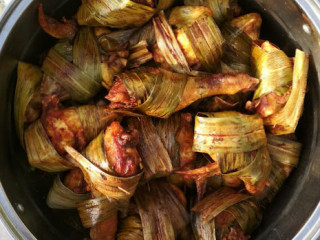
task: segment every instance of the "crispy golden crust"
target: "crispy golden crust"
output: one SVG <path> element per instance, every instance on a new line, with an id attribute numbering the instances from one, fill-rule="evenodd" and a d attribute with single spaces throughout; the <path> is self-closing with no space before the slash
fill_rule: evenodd
<path id="1" fill-rule="evenodd" d="M 138 106 L 137 101 L 134 97 L 130 97 L 130 96 L 126 88 L 122 82 L 118 81 L 116 81 L 113 85 L 108 94 L 105 98 L 112 102 L 110 103 L 109 107 L 112 108 L 134 108 Z"/>
<path id="2" fill-rule="evenodd" d="M 48 96 L 43 99 L 43 105 L 42 122 L 47 134 L 56 150 L 61 154 L 65 154 L 64 146 L 68 145 L 73 147 L 79 150 L 82 150 L 86 144 L 84 133 L 81 123 L 75 108 L 70 108 L 61 110 L 59 106 L 59 100 L 57 96 L 53 95 L 54 96 Z"/>
<path id="3" fill-rule="evenodd" d="M 254 110 L 258 113 L 263 117 L 267 117 L 281 110 L 286 103 L 290 95 L 292 89 L 288 89 L 290 90 L 282 96 L 278 96 L 276 93 L 272 92 L 264 95 L 258 99 L 252 102 L 247 102 L 246 107 L 249 110 L 254 111 Z"/>
<path id="4" fill-rule="evenodd" d="M 124 129 L 119 122 L 115 121 L 106 129 L 104 137 L 104 146 L 106 155 L 109 162 L 114 171 L 116 171 L 119 176 L 126 177 L 132 176 L 137 174 L 140 170 L 140 164 L 141 160 L 136 147 L 138 143 L 138 131 L 135 129 Z"/>

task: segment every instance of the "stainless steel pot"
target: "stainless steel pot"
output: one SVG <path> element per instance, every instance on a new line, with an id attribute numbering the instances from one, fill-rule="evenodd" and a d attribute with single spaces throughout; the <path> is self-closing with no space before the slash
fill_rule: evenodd
<path id="1" fill-rule="evenodd" d="M 14 128 L 13 119 L 13 99 L 16 77 L 17 60 L 22 60 L 37 64 L 42 52 L 53 44 L 54 40 L 43 33 L 37 22 L 37 7 L 40 1 L 16 0 L 7 9 L 0 23 L 0 167 L 0 214 L 7 228 L 15 239 L 82 239 L 84 232 L 79 222 L 73 217 L 77 212 L 52 210 L 46 206 L 45 199 L 49 188 L 52 182 L 53 175 L 30 168 L 27 162 L 26 156 L 17 139 Z M 320 235 L 320 142 L 320 90 L 319 86 L 320 76 L 320 2 L 316 0 L 255 0 L 243 0 L 242 4 L 245 8 L 261 12 L 263 20 L 262 38 L 269 39 L 287 52 L 290 56 L 294 56 L 294 50 L 297 46 L 310 54 L 310 69 L 308 83 L 308 92 L 306 96 L 304 112 L 297 131 L 298 136 L 304 145 L 299 167 L 293 172 L 271 206 L 266 209 L 262 224 L 253 236 L 253 239 L 317 239 Z M 71 16 L 79 5 L 81 1 L 53 0 L 44 1 L 45 11 L 56 17 Z"/>

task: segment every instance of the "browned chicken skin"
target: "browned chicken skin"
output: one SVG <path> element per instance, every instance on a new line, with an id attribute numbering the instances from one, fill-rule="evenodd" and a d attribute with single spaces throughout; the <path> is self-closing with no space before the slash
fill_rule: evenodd
<path id="1" fill-rule="evenodd" d="M 138 131 L 129 127 L 126 131 L 120 124 L 119 122 L 115 121 L 106 129 L 104 137 L 105 146 L 104 146 L 107 158 L 114 171 L 120 176 L 124 177 L 128 177 L 137 174 L 140 169 L 140 164 L 141 160 L 136 147 L 138 143 L 139 139 Z"/>
<path id="2" fill-rule="evenodd" d="M 75 108 L 60 109 L 59 104 L 59 100 L 57 96 L 53 95 L 54 96 L 48 96 L 43 99 L 43 105 L 42 122 L 47 134 L 56 150 L 61 154 L 65 154 L 64 146 L 68 145 L 73 147 L 79 150 L 82 150 L 86 143 L 83 129 Z"/>
<path id="3" fill-rule="evenodd" d="M 278 96 L 276 93 L 272 92 L 264 95 L 258 99 L 253 101 L 253 102 L 248 101 L 246 104 L 246 108 L 249 110 L 254 111 L 254 110 L 258 113 L 263 117 L 267 117 L 281 110 L 286 103 L 290 95 L 291 91 L 291 90 L 287 91 L 283 96 Z"/>
<path id="4" fill-rule="evenodd" d="M 110 90 L 106 98 L 107 99 L 111 102 L 109 106 L 111 108 L 134 108 L 138 106 L 137 101 L 134 97 L 130 97 L 130 96 L 125 86 L 122 82 L 118 81 L 116 81 Z"/>
<path id="5" fill-rule="evenodd" d="M 101 222 L 100 222 L 90 229 L 90 236 L 91 240 L 114 240 L 117 231 L 117 227 L 118 219 L 117 214 L 114 214 L 114 215 L 107 219 Z"/>
<path id="6" fill-rule="evenodd" d="M 75 168 L 71 170 L 70 171 L 65 177 L 64 180 L 64 185 L 75 193 L 82 194 L 87 192 L 86 187 L 87 185 L 84 179 L 84 176 L 80 168 Z"/>
<path id="7" fill-rule="evenodd" d="M 192 123 L 192 115 L 189 113 L 182 113 L 181 116 L 181 122 L 180 127 L 175 137 L 176 141 L 179 143 L 180 153 L 180 167 L 182 168 L 196 159 L 196 153 L 192 151 L 193 142 L 194 134 Z"/>
<path id="8" fill-rule="evenodd" d="M 253 91 L 259 83 L 259 80 L 248 75 L 243 73 L 231 73 L 225 74 L 221 73 L 219 74 L 214 74 L 208 77 L 197 77 L 189 78 L 185 86 L 183 93 L 182 98 L 178 106 L 175 111 L 178 111 L 188 106 L 194 102 L 200 99 L 216 95 L 220 95 L 224 94 L 231 95 L 236 93 L 241 92 Z M 138 102 L 136 98 L 130 96 L 124 84 L 118 79 L 113 85 L 106 97 L 110 102 L 111 100 L 110 108 L 134 108 L 138 106 Z M 154 71 L 154 75 L 160 70 L 157 68 L 148 68 L 149 71 Z"/>
<path id="9" fill-rule="evenodd" d="M 38 11 L 38 20 L 40 25 L 45 32 L 51 36 L 59 39 L 68 38 L 73 38 L 77 31 L 77 24 L 76 22 L 72 20 L 68 20 L 64 18 L 62 18 L 62 22 L 60 22 L 55 19 L 45 15 L 43 11 L 42 4 L 39 4 Z"/>

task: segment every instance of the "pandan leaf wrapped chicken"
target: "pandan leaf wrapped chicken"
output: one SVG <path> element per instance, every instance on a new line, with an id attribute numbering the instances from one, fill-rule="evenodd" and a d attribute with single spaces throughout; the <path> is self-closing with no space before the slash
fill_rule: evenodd
<path id="1" fill-rule="evenodd" d="M 15 93 L 14 100 L 14 111 L 15 125 L 16 129 L 20 142 L 23 147 L 25 146 L 24 137 L 25 125 L 34 121 L 40 116 L 41 112 L 41 99 L 39 94 L 39 89 L 42 78 L 42 73 L 39 67 L 23 62 L 19 62 L 17 72 L 17 80 Z"/>
<path id="2" fill-rule="evenodd" d="M 240 29 L 244 32 L 253 40 L 258 40 L 259 38 L 262 21 L 261 17 L 259 13 L 249 13 L 238 17 L 231 20 L 232 25 L 233 25 Z"/>
<path id="3" fill-rule="evenodd" d="M 257 115 L 248 115 L 230 111 L 211 113 L 198 113 L 195 120 L 195 130 L 193 151 L 198 152 L 208 153 L 213 160 L 217 162 L 221 173 L 227 176 L 239 177 L 245 184 L 247 191 L 253 194 L 257 194 L 259 192 L 257 188 L 265 186 L 267 177 L 269 176 L 271 165 L 271 161 L 266 147 L 267 141 L 263 125 L 263 120 Z"/>
<path id="4" fill-rule="evenodd" d="M 138 138 L 138 132 L 131 125 L 125 130 L 118 121 L 114 121 L 111 125 L 107 127 L 105 131 L 100 133 L 87 147 L 83 152 L 87 159 L 71 147 L 67 146 L 66 150 L 82 171 L 87 182 L 91 190 L 91 194 L 96 198 L 78 204 L 78 210 L 82 223 L 85 228 L 91 227 L 90 232 L 91 239 L 98 239 L 107 237 L 114 240 L 117 229 L 117 211 L 119 210 L 126 214 L 130 198 L 134 193 L 142 173 L 140 165 L 141 162 L 140 157 L 136 149 Z"/>
<path id="5" fill-rule="evenodd" d="M 261 23 L 261 18 L 259 14 L 255 13 L 250 13 L 234 19 L 231 22 L 227 22 L 222 25 L 221 30 L 222 34 L 226 40 L 224 46 L 224 54 L 221 63 L 221 69 L 223 73 L 242 72 L 250 75 L 252 74 L 251 67 L 251 54 L 252 38 L 254 39 L 259 36 Z M 192 105 L 192 108 L 202 111 L 211 112 L 233 110 L 242 111 L 246 103 L 249 99 L 251 93 L 238 93 L 233 95 L 222 95 L 210 97 L 196 102 Z"/>
<path id="6" fill-rule="evenodd" d="M 301 147 L 293 135 L 302 111 L 308 68 L 308 56 L 298 49 L 294 58 L 290 58 L 281 50 L 267 41 L 259 40 L 261 18 L 258 13 L 251 13 L 238 17 L 240 10 L 237 0 L 187 0 L 174 4 L 174 0 L 83 0 L 74 18 L 57 20 L 45 14 L 41 3 L 38 8 L 38 21 L 44 32 L 57 39 L 56 44 L 43 55 L 41 68 L 22 62 L 18 63 L 18 79 L 16 88 L 14 115 L 18 136 L 26 152 L 31 166 L 47 172 L 60 172 L 54 180 L 47 197 L 47 206 L 56 209 L 77 209 L 82 224 L 92 240 L 116 239 L 121 240 L 177 239 L 186 240 L 236 239 L 247 240 L 261 221 L 261 209 L 271 202 L 292 170 L 297 166 Z M 273 133 L 266 135 L 265 129 Z"/>
<path id="7" fill-rule="evenodd" d="M 134 108 L 148 115 L 163 118 L 167 118 L 173 113 L 182 109 L 199 99 L 214 95 L 225 94 L 234 94 L 242 91 L 244 92 L 254 90 L 259 81 L 245 74 L 240 73 L 220 74 L 214 74 L 207 77 L 193 77 L 171 72 L 163 69 L 146 67 L 142 67 L 117 75 L 116 81 L 106 97 L 111 103 L 110 108 Z"/>
<path id="8" fill-rule="evenodd" d="M 193 214 L 192 221 L 194 233 L 197 240 L 226 239 L 238 239 L 245 240 L 250 238 L 250 235 L 260 223 L 262 216 L 258 205 L 248 194 L 238 193 L 234 190 L 230 188 L 220 188 L 203 199 L 192 208 Z"/>
<path id="9" fill-rule="evenodd" d="M 276 136 L 271 134 L 267 134 L 267 146 L 272 162 L 272 166 L 270 174 L 268 181 L 267 186 L 261 194 L 254 196 L 263 204 L 270 203 L 278 192 L 281 187 L 286 179 L 290 174 L 293 168 L 297 167 L 302 146 L 302 144 L 292 139 L 288 138 L 288 136 Z"/>
<path id="10" fill-rule="evenodd" d="M 297 48 L 293 66 L 292 60 L 282 51 L 267 41 L 264 42 L 257 42 L 253 45 L 252 54 L 252 62 L 255 70 L 255 74 L 261 81 L 254 94 L 253 101 L 247 103 L 247 108 L 256 110 L 264 119 L 264 123 L 272 133 L 278 135 L 285 134 L 289 134 L 294 132 L 302 112 L 303 105 L 306 88 L 308 69 L 308 56 Z"/>
<path id="11" fill-rule="evenodd" d="M 167 176 L 175 169 L 183 168 L 187 166 L 195 160 L 196 155 L 192 150 L 193 133 L 192 120 L 192 115 L 189 113 L 182 114 L 178 113 L 167 119 L 157 119 L 153 121 L 150 117 L 141 117 L 138 119 L 132 119 L 131 123 L 134 124 L 140 133 L 139 143 L 137 147 L 142 159 L 142 163 L 144 167 L 144 178 L 147 180 L 160 177 Z"/>
<path id="12" fill-rule="evenodd" d="M 108 197 L 122 203 L 126 204 L 134 193 L 142 173 L 141 160 L 138 152 L 136 146 L 139 140 L 139 132 L 130 124 L 126 129 L 122 127 L 118 121 L 114 121 L 92 141 L 88 145 L 83 151 L 83 155 L 82 155 L 71 147 L 66 145 L 65 149 L 72 158 L 75 164 L 79 166 L 83 172 L 87 183 L 88 183 L 92 192 Z"/>
<path id="13" fill-rule="evenodd" d="M 256 13 L 250 13 L 234 19 L 233 20 L 222 25 L 222 34 L 226 41 L 225 46 L 225 50 L 223 58 L 221 63 L 223 72 L 243 72 L 251 75 L 251 56 L 252 40 L 257 40 L 259 36 L 260 32 L 261 23 L 262 23 L 260 15 Z"/>
<path id="14" fill-rule="evenodd" d="M 198 7 L 183 6 L 179 7 L 175 7 L 172 11 L 169 18 L 169 23 L 162 12 L 157 17 L 153 19 L 154 26 L 157 44 L 159 51 L 170 68 L 176 72 L 190 74 L 192 69 L 196 70 L 201 69 L 211 72 L 215 71 L 223 52 L 222 45 L 223 47 L 224 40 L 219 29 L 212 18 L 212 13 L 210 9 L 203 7 Z M 173 30 L 169 24 L 170 23 L 177 28 Z"/>
<path id="15" fill-rule="evenodd" d="M 104 196 L 100 196 L 95 198 L 84 201 L 78 204 L 77 207 L 82 224 L 84 228 L 90 228 L 90 239 L 94 240 L 107 239 L 115 239 L 116 233 L 117 232 L 118 218 L 117 204 L 112 200 Z"/>
<path id="16" fill-rule="evenodd" d="M 111 1 L 109 0 L 100 1 L 84 0 L 77 13 L 77 20 L 80 25 L 97 26 L 104 26 L 114 28 L 124 28 L 141 26 L 149 20 L 157 11 L 167 9 L 175 1 L 171 0 L 161 0 L 157 1 L 149 0 L 133 0 L 135 1 L 127 0 L 118 1 L 114 0 Z"/>
<path id="17" fill-rule="evenodd" d="M 225 21 L 233 19 L 234 17 L 238 15 L 241 9 L 240 8 L 237 2 L 239 2 L 236 0 L 184 0 L 184 4 L 186 5 L 193 6 L 203 6 L 207 7 L 212 10 L 214 20 L 219 24 L 220 24 Z"/>
<path id="18" fill-rule="evenodd" d="M 98 45 L 92 31 L 88 26 L 80 29 L 75 39 L 72 52 L 72 63 L 55 48 L 50 49 L 43 63 L 42 68 L 44 73 L 56 81 L 71 95 L 72 99 L 82 103 L 86 102 L 98 93 L 97 92 L 101 89 L 101 58 Z"/>
<path id="19" fill-rule="evenodd" d="M 73 209 L 77 208 L 77 204 L 86 200 L 90 199 L 90 193 L 87 192 L 86 187 L 86 183 L 83 176 L 82 171 L 78 168 L 73 168 L 67 173 L 62 182 L 62 175 L 57 175 L 49 192 L 47 198 L 47 204 L 50 208 L 59 209 Z"/>
<path id="20" fill-rule="evenodd" d="M 55 172 L 63 171 L 72 168 L 72 164 L 64 158 L 65 154 L 64 147 L 66 145 L 70 145 L 78 149 L 83 149 L 86 144 L 95 137 L 96 137 L 101 130 L 112 121 L 116 119 L 120 119 L 123 114 L 110 111 L 103 107 L 99 107 L 92 105 L 87 105 L 62 109 L 59 105 L 59 101 L 55 95 L 47 98 L 43 101 L 43 112 L 40 119 L 32 123 L 25 131 L 25 141 L 28 160 L 31 166 L 38 168 L 44 171 Z"/>
<path id="21" fill-rule="evenodd" d="M 138 208 L 143 230 L 143 239 L 148 240 L 157 239 L 170 240 L 177 239 L 182 232 L 186 231 L 189 221 L 189 215 L 185 208 L 186 208 L 186 199 L 182 191 L 178 188 L 168 183 L 159 181 L 153 181 L 138 188 L 135 194 L 134 198 Z"/>
<path id="22" fill-rule="evenodd" d="M 84 176 L 82 172 L 79 168 L 74 168 L 67 173 L 62 183 L 60 176 L 57 176 L 52 187 L 49 192 L 47 199 L 47 203 L 50 208 L 63 209 L 69 209 L 78 208 L 79 214 L 83 227 L 90 228 L 90 239 L 94 240 L 107 239 L 114 239 L 117 228 L 117 207 L 114 201 L 109 200 L 105 197 L 97 197 L 90 199 L 90 195 L 94 197 L 92 193 L 87 192 L 87 185 L 84 179 Z"/>
<path id="23" fill-rule="evenodd" d="M 297 49 L 294 61 L 293 78 L 291 88 L 289 91 L 290 94 L 284 106 L 277 112 L 269 116 L 264 119 L 264 123 L 270 131 L 274 134 L 278 135 L 294 133 L 303 110 L 304 101 L 307 83 L 307 77 L 308 73 L 309 61 L 308 56 L 303 52 Z M 271 97 L 271 101 L 273 100 Z"/>

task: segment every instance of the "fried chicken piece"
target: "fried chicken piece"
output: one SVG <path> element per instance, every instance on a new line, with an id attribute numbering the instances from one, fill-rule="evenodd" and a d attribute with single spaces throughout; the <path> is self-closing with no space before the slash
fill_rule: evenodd
<path id="1" fill-rule="evenodd" d="M 184 89 L 183 95 L 179 105 L 176 110 L 176 112 L 188 106 L 194 102 L 200 99 L 216 95 L 232 95 L 241 92 L 253 91 L 259 83 L 259 80 L 248 75 L 243 73 L 220 73 L 218 74 L 214 74 L 208 77 L 204 78 L 200 77 L 196 78 L 189 78 Z"/>
<path id="2" fill-rule="evenodd" d="M 39 4 L 38 11 L 38 20 L 40 25 L 45 32 L 51 36 L 58 39 L 69 38 L 73 38 L 76 33 L 78 28 L 77 25 L 76 21 L 72 20 L 68 20 L 64 18 L 62 18 L 62 22 L 60 22 L 55 19 L 48 16 L 44 14 L 42 6 L 42 4 Z"/>
<path id="3" fill-rule="evenodd" d="M 71 169 L 69 173 L 65 176 L 64 181 L 64 185 L 75 193 L 82 194 L 87 192 L 86 187 L 87 185 L 84 179 L 84 176 L 80 168 L 73 168 L 75 169 Z"/>
<path id="4" fill-rule="evenodd" d="M 192 115 L 189 113 L 182 113 L 181 116 L 181 122 L 180 127 L 175 137 L 176 141 L 179 143 L 180 155 L 180 166 L 181 168 L 195 160 L 196 156 L 196 153 L 192 151 L 194 133 L 192 123 Z"/>
<path id="5" fill-rule="evenodd" d="M 112 108 L 134 108 L 138 106 L 137 99 L 133 97 L 130 97 L 130 96 L 124 84 L 120 81 L 116 81 L 113 85 L 108 94 L 105 98 L 112 102 L 110 103 L 109 107 Z"/>
<path id="6" fill-rule="evenodd" d="M 181 100 L 175 111 L 178 111 L 188 106 L 194 102 L 200 99 L 216 95 L 231 95 L 240 92 L 254 91 L 259 82 L 259 80 L 243 73 L 221 73 L 219 74 L 213 74 L 209 76 L 188 77 L 187 82 L 184 88 Z M 111 102 L 110 107 L 114 108 L 118 108 L 122 107 L 127 108 L 132 108 L 136 107 L 144 101 L 144 99 L 137 99 L 130 96 L 125 86 L 120 81 L 127 76 L 119 76 L 106 97 Z M 149 67 L 147 69 L 153 77 L 163 73 L 162 69 Z M 151 85 L 149 83 L 145 85 L 149 89 Z M 155 85 L 159 83 L 151 83 Z M 171 80 L 175 82 L 175 79 Z"/>
<path id="7" fill-rule="evenodd" d="M 255 111 L 261 115 L 263 117 L 267 117 L 277 112 L 283 108 L 287 101 L 290 95 L 291 91 L 291 89 L 290 89 L 282 96 L 278 96 L 276 93 L 272 92 L 264 95 L 258 99 L 251 102 L 249 100 L 246 104 L 246 109 L 250 110 L 251 111 Z"/>
<path id="8" fill-rule="evenodd" d="M 195 181 L 197 190 L 197 194 L 198 200 L 201 200 L 206 190 L 206 183 L 207 185 L 206 179 L 212 176 L 216 175 L 220 175 L 221 173 L 218 165 L 216 161 L 212 163 L 208 164 L 199 168 L 188 170 L 180 171 L 176 171 L 176 173 L 181 174 L 183 174 L 185 178 L 193 179 Z"/>
<path id="9" fill-rule="evenodd" d="M 79 117 L 75 108 L 60 109 L 58 96 L 54 95 L 52 96 L 48 96 L 43 99 L 43 104 L 42 123 L 51 142 L 57 151 L 58 152 L 63 155 L 65 154 L 64 146 L 68 145 L 73 147 L 79 150 L 82 150 L 86 144 L 83 127 L 82 126 Z"/>
<path id="10" fill-rule="evenodd" d="M 100 222 L 90 229 L 90 236 L 91 240 L 114 240 L 116 235 L 117 229 L 118 220 L 117 213 L 116 213 L 109 218 L 101 222 Z"/>
<path id="11" fill-rule="evenodd" d="M 114 121 L 105 131 L 104 140 L 105 146 L 104 146 L 107 158 L 112 168 L 119 176 L 126 177 L 132 176 L 138 173 L 140 169 L 140 164 L 141 160 L 136 147 L 139 141 L 139 136 L 137 130 L 130 126 L 126 130 L 122 127 L 118 121 Z"/>

